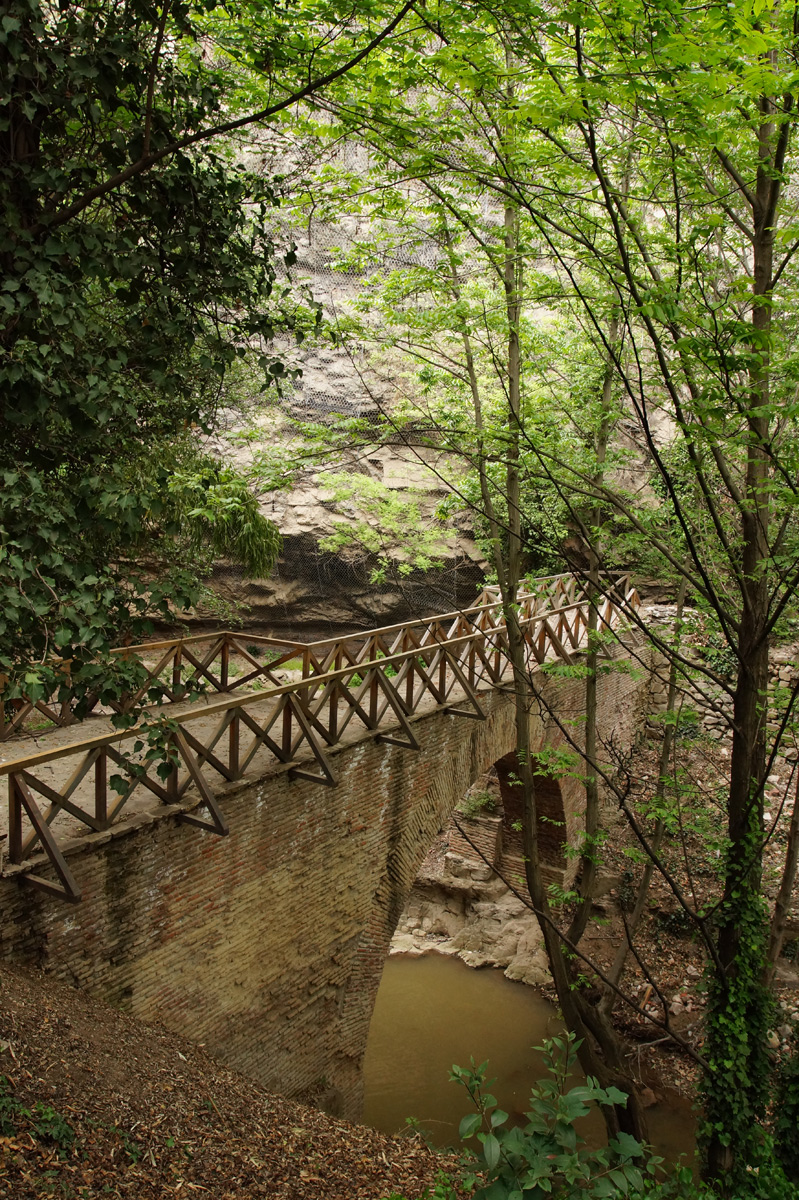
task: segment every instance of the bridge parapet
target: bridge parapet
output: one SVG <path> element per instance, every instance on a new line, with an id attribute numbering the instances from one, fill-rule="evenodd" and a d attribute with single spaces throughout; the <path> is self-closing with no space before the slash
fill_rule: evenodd
<path id="1" fill-rule="evenodd" d="M 230 831 L 220 804 L 220 789 L 281 766 L 292 777 L 332 787 L 339 781 L 330 755 L 359 736 L 414 750 L 419 748 L 411 719 L 437 709 L 482 721 L 481 693 L 501 686 L 507 674 L 507 632 L 501 604 L 489 589 L 471 609 L 312 643 L 288 643 L 230 632 L 121 649 L 118 654 L 157 657 L 147 668 L 147 682 L 117 706 L 118 713 L 133 709 L 154 688 L 162 688 L 166 703 L 146 711 L 134 727 L 121 731 L 106 719 L 105 730 L 69 743 L 60 738 L 31 752 L 26 748 L 0 763 L 0 774 L 8 777 L 8 856 L 12 871 L 31 886 L 75 904 L 82 894 L 63 852 L 77 829 L 100 835 L 130 812 L 135 792 L 204 832 L 225 836 Z M 541 590 L 520 595 L 518 615 L 532 670 L 554 661 L 571 662 L 585 647 L 589 605 L 572 576 L 544 580 Z M 608 590 L 599 607 L 599 629 L 616 631 L 639 605 L 636 591 L 624 576 Z M 193 684 L 204 681 L 209 689 L 200 703 L 181 704 Z M 72 710 L 67 702 L 63 717 L 44 704 L 55 724 L 70 724 Z M 50 865 L 56 880 L 37 874 L 40 864 Z M 230 670 L 237 658 L 249 668 L 243 675 Z M 288 666 L 296 677 L 284 682 L 278 672 Z M 264 662 L 256 657 L 257 646 L 263 648 Z M 208 701 L 214 691 L 223 698 Z"/>

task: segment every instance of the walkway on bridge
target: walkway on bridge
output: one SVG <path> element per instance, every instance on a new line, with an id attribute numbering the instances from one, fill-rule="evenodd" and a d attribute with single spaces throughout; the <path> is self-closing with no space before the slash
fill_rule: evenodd
<path id="1" fill-rule="evenodd" d="M 472 608 L 312 643 L 290 642 L 228 631 L 121 648 L 115 652 L 137 675 L 136 689 L 111 708 L 90 699 L 88 716 L 77 722 L 74 699 L 59 697 L 17 703 L 0 724 L 0 774 L 8 777 L 7 875 L 74 904 L 82 897 L 64 854 L 75 842 L 108 837 L 110 828 L 154 811 L 223 837 L 229 828 L 219 801 L 226 789 L 276 769 L 331 787 L 338 783 L 333 757 L 337 749 L 368 735 L 391 745 L 418 750 L 413 721 L 441 707 L 455 715 L 481 720 L 480 692 L 502 686 L 508 675 L 507 631 L 496 589 L 486 589 Z M 519 614 L 531 671 L 556 661 L 568 663 L 585 649 L 590 606 L 574 576 L 554 576 L 519 597 Z M 598 611 L 600 629 L 617 631 L 640 601 L 625 576 L 608 588 Z M 56 880 L 37 874 L 41 864 L 50 864 Z M 119 729 L 119 717 L 136 716 L 132 728 Z"/>

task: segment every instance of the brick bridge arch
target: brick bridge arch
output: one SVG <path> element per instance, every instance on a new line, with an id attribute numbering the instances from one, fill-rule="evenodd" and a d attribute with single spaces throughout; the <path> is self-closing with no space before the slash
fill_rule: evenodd
<path id="1" fill-rule="evenodd" d="M 412 718 L 420 751 L 378 743 L 369 733 L 335 751 L 341 783 L 331 790 L 277 768 L 256 782 L 230 784 L 221 796 L 232 832 L 225 840 L 188 830 L 172 816 L 140 814 L 126 824 L 88 838 L 74 850 L 74 866 L 84 884 L 84 903 L 69 910 L 7 878 L 0 879 L 0 955 L 38 966 L 148 1021 L 156 1021 L 202 1042 L 219 1057 L 282 1095 L 318 1097 L 324 1085 L 327 1105 L 354 1119 L 360 1114 L 362 1061 L 374 1002 L 390 940 L 426 851 L 469 786 L 496 763 L 506 765 L 514 744 L 512 700 L 494 690 L 483 697 L 484 722 L 438 710 Z M 599 722 L 621 742 L 631 741 L 643 712 L 647 680 L 619 671 L 600 676 Z M 554 676 L 542 680 L 548 701 L 579 738 L 583 681 Z M 530 719 L 534 748 L 557 744 L 563 736 L 554 723 L 535 713 Z M 567 838 L 579 820 L 579 785 L 569 782 L 561 795 Z"/>
<path id="2" fill-rule="evenodd" d="M 564 851 L 567 824 L 566 811 L 573 817 L 579 814 L 582 800 L 579 781 L 573 778 L 559 780 L 550 774 L 542 773 L 536 777 L 536 805 L 539 817 L 538 842 L 542 863 L 556 872 L 566 871 L 567 861 Z M 512 750 L 496 762 L 493 769 L 498 782 L 503 812 L 503 841 L 505 848 L 511 852 L 522 853 L 522 836 L 519 827 L 522 817 L 522 804 L 521 791 L 516 782 L 519 777 L 519 762 L 516 752 Z"/>

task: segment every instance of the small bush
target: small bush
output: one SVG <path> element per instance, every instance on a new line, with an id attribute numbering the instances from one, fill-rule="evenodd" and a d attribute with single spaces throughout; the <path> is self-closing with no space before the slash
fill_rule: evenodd
<path id="1" fill-rule="evenodd" d="M 497 806 L 497 798 L 494 792 L 486 790 L 467 794 L 457 806 L 458 813 L 468 819 L 474 819 L 484 813 L 495 813 Z"/>
<path id="2" fill-rule="evenodd" d="M 75 1135 L 74 1131 L 67 1121 L 52 1107 L 36 1102 L 32 1114 L 33 1120 L 32 1131 L 38 1140 L 50 1142 L 65 1152 L 71 1149 L 75 1141 Z"/>
<path id="3" fill-rule="evenodd" d="M 572 1035 L 549 1040 L 542 1048 L 548 1075 L 532 1088 L 527 1124 L 522 1128 L 508 1127 L 508 1114 L 498 1108 L 495 1098 L 487 1091 L 486 1063 L 466 1069 L 455 1066 L 450 1077 L 466 1088 L 476 1110 L 462 1119 L 459 1134 L 464 1141 L 476 1140 L 480 1147 L 467 1153 L 467 1168 L 463 1183 L 468 1190 L 474 1188 L 474 1200 L 532 1200 L 547 1197 L 574 1200 L 611 1200 L 643 1193 L 648 1183 L 654 1183 L 662 1160 L 648 1156 L 646 1148 L 630 1136 L 622 1132 L 603 1149 L 587 1149 L 583 1138 L 575 1131 L 575 1121 L 588 1114 L 593 1105 L 607 1106 L 627 1103 L 625 1094 L 614 1088 L 603 1089 L 590 1077 L 585 1084 L 565 1089 L 576 1058 L 576 1044 Z"/>
<path id="4" fill-rule="evenodd" d="M 76 1139 L 74 1131 L 64 1117 L 50 1106 L 37 1101 L 31 1109 L 26 1108 L 22 1103 L 10 1090 L 10 1082 L 5 1076 L 0 1076 L 0 1137 L 13 1137 L 24 1131 L 41 1142 L 48 1142 L 57 1147 L 61 1156 L 65 1155 L 74 1145 Z"/>

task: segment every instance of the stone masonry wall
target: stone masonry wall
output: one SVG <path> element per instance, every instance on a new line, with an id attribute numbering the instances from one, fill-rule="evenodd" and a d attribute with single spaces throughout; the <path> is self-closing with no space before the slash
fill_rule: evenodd
<path id="1" fill-rule="evenodd" d="M 220 798 L 232 830 L 225 840 L 179 824 L 171 817 L 152 819 L 71 854 L 70 865 L 84 890 L 83 904 L 69 908 L 8 878 L 0 879 L 0 956 L 39 967 L 150 1022 L 157 1022 L 204 1043 L 213 1053 L 274 1091 L 293 1096 L 309 1096 L 349 1117 L 358 1117 L 361 1100 L 361 1064 L 374 1002 L 390 940 L 425 852 L 470 784 L 513 747 L 513 707 L 508 697 L 495 691 L 484 696 L 485 723 L 436 711 L 415 721 L 421 752 L 378 744 L 370 736 L 337 752 L 341 784 L 333 790 L 302 780 L 291 781 L 283 768 L 255 782 L 231 786 Z M 604 726 L 629 740 L 640 720 L 642 681 L 613 671 L 601 678 L 600 703 Z M 581 710 L 582 680 L 551 678 L 543 685 L 563 720 L 575 718 Z M 539 746 L 554 736 L 550 722 L 533 716 L 534 742 Z M 564 797 L 570 827 L 579 819 Z"/>

